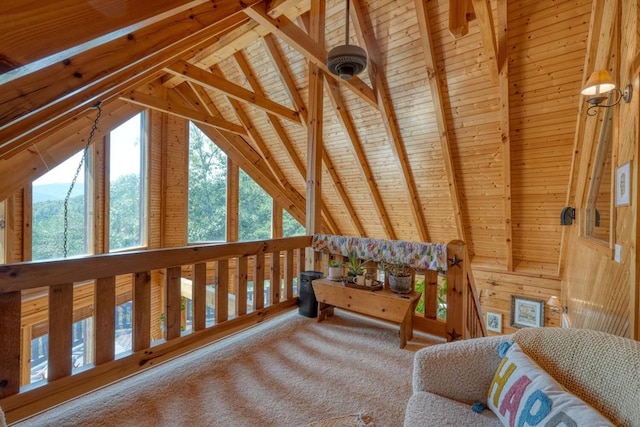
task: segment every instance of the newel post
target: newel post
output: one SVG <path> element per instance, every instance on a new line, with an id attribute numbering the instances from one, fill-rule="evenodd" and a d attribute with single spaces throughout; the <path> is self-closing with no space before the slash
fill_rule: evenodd
<path id="1" fill-rule="evenodd" d="M 448 341 L 454 341 L 461 338 L 463 339 L 467 338 L 466 326 L 467 322 L 467 290 L 466 281 L 468 264 L 468 260 L 464 259 L 465 255 L 465 243 L 460 240 L 453 240 L 447 244 L 448 269 L 447 272 L 447 309 L 446 332 Z"/>

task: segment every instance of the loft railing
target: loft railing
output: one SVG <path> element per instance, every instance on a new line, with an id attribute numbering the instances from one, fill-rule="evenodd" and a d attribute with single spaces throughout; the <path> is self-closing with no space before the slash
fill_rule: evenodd
<path id="1" fill-rule="evenodd" d="M 17 263 L 0 266 L 0 403 L 10 423 L 242 329 L 295 305 L 294 279 L 304 267 L 304 249 L 310 246 L 310 235 L 292 238 L 102 255 L 58 261 Z M 24 328 L 22 312 L 24 306 L 40 300 L 49 300 L 41 309 L 47 320 L 44 327 L 48 336 L 47 380 L 29 386 L 29 367 L 31 327 Z M 83 313 L 93 317 L 92 359 L 80 373 L 73 373 L 73 324 Z M 132 305 L 131 333 L 131 350 L 127 356 L 116 357 L 116 305 L 123 300 L 130 300 Z M 185 331 L 185 284 L 192 300 L 192 319 L 190 331 Z M 215 319 L 207 319 L 207 313 L 214 313 Z"/>

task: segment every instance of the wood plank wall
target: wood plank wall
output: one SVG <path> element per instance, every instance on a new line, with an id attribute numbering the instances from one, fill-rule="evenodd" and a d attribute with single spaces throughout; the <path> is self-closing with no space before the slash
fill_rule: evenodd
<path id="1" fill-rule="evenodd" d="M 613 261 L 613 248 L 598 248 L 580 234 L 582 217 L 578 214 L 578 224 L 566 228 L 566 257 L 562 284 L 564 301 L 568 308 L 568 315 L 572 327 L 588 328 L 640 339 L 638 311 L 637 243 L 638 199 L 638 135 L 640 103 L 637 62 L 640 22 L 637 1 L 619 1 L 621 23 L 614 33 L 620 40 L 620 48 L 610 54 L 612 58 L 618 57 L 620 61 L 618 75 L 614 75 L 614 80 L 620 87 L 632 82 L 635 93 L 630 104 L 621 103 L 614 111 L 614 132 L 619 137 L 614 141 L 613 168 L 631 161 L 632 181 L 631 205 L 614 208 L 616 220 L 614 241 L 621 246 L 621 264 Z M 579 173 L 584 171 L 576 170 L 574 177 Z M 579 187 L 577 191 L 585 190 Z"/>

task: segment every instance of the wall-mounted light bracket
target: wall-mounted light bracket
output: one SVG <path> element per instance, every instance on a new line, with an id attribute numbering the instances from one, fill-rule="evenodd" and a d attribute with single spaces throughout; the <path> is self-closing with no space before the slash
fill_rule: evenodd
<path id="1" fill-rule="evenodd" d="M 566 207 L 561 211 L 560 220 L 560 224 L 563 225 L 572 225 L 575 218 L 575 209 L 571 207 Z"/>

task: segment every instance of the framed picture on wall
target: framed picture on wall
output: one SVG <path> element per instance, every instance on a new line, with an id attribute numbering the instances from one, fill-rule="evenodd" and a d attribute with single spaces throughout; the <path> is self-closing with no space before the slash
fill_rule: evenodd
<path id="1" fill-rule="evenodd" d="M 512 295 L 511 298 L 511 326 L 518 328 L 527 327 L 540 327 L 544 326 L 544 301 Z"/>
<path id="2" fill-rule="evenodd" d="M 630 161 L 617 168 L 616 173 L 616 206 L 629 206 L 630 204 L 631 185 L 630 174 Z"/>
<path id="3" fill-rule="evenodd" d="M 502 333 L 502 314 L 500 313 L 486 312 L 486 320 L 487 330 L 493 332 Z"/>

